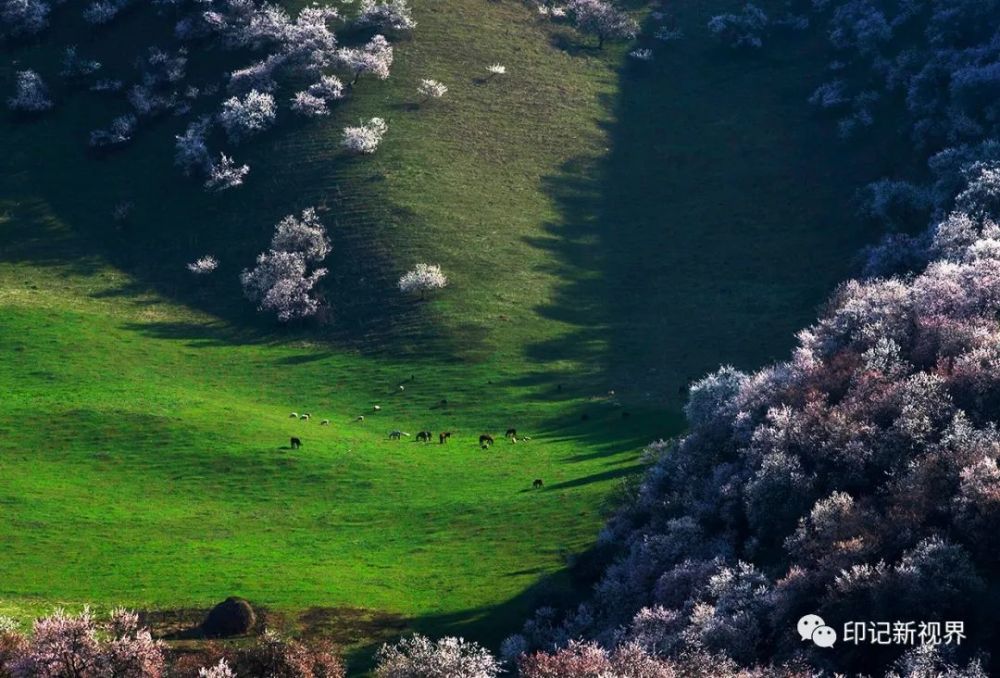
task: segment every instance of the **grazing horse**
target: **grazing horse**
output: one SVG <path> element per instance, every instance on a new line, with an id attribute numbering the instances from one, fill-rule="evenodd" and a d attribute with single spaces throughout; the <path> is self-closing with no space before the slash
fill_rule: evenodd
<path id="1" fill-rule="evenodd" d="M 394 430 L 389 433 L 389 439 L 399 440 L 403 436 L 409 436 L 409 434 L 398 430 Z"/>
<path id="2" fill-rule="evenodd" d="M 505 437 L 509 438 L 514 437 L 516 438 L 517 432 L 515 428 L 508 428 L 505 434 Z"/>
<path id="3" fill-rule="evenodd" d="M 301 440 L 297 437 L 290 437 L 290 444 L 292 449 L 299 449 L 302 445 Z"/>
<path id="4" fill-rule="evenodd" d="M 542 479 L 535 479 L 532 485 L 533 489 L 538 489 L 543 487 L 543 483 Z"/>
<path id="5" fill-rule="evenodd" d="M 441 432 L 439 435 L 439 444 L 443 444 L 451 438 L 452 432 L 448 431 L 446 432 Z"/>
<path id="6" fill-rule="evenodd" d="M 417 441 L 425 442 L 429 442 L 432 438 L 432 433 L 429 431 L 420 431 L 416 436 Z"/>
<path id="7" fill-rule="evenodd" d="M 494 445 L 494 440 L 492 436 L 488 434 L 482 434 L 479 438 L 479 442 L 480 446 L 485 448 Z"/>

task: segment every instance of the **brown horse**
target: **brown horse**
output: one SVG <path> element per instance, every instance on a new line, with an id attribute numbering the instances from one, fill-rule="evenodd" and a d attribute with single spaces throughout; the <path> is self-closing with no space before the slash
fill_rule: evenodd
<path id="1" fill-rule="evenodd" d="M 482 434 L 479 438 L 479 443 L 481 447 L 488 447 L 494 445 L 494 440 L 492 436 L 488 434 Z"/>
<path id="2" fill-rule="evenodd" d="M 439 443 L 444 444 L 448 440 L 449 440 L 452 435 L 452 431 L 447 431 L 439 433 Z"/>
<path id="3" fill-rule="evenodd" d="M 506 430 L 505 436 L 506 438 L 515 437 L 516 437 L 517 433 L 516 429 L 514 428 L 510 428 Z"/>
<path id="4" fill-rule="evenodd" d="M 432 438 L 432 433 L 429 431 L 420 431 L 416 436 L 417 441 L 425 442 L 429 442 Z"/>

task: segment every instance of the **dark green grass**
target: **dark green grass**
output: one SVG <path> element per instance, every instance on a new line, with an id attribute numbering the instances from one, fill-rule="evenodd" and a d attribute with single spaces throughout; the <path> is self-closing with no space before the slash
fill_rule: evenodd
<path id="1" fill-rule="evenodd" d="M 292 615 L 315 606 L 363 608 L 403 615 L 412 627 L 435 633 L 454 632 L 496 643 L 535 605 L 573 595 L 564 566 L 594 541 L 609 495 L 638 469 L 642 444 L 680 431 L 678 385 L 725 360 L 750 368 L 784 354 L 815 306 L 848 271 L 851 254 L 878 236 L 857 226 L 849 207 L 856 186 L 886 171 L 887 144 L 848 149 L 834 141 L 829 121 L 813 119 L 803 103 L 824 65 L 819 44 L 801 39 L 755 57 L 735 56 L 706 40 L 703 21 L 722 1 L 678 9 L 686 40 L 657 48 L 656 61 L 643 68 L 627 65 L 619 45 L 596 51 L 565 28 L 542 22 L 520 3 L 444 0 L 416 6 L 419 28 L 398 50 L 394 76 L 386 83 L 365 82 L 331 119 L 314 125 L 288 121 L 233 153 L 253 167 L 245 188 L 207 196 L 170 166 L 177 120 L 160 120 L 125 151 L 96 159 L 83 148 L 86 132 L 116 114 L 96 96 L 59 91 L 60 109 L 36 121 L 2 120 L 0 171 L 0 572 L 0 611 L 35 612 L 57 602 L 200 608 L 234 593 Z M 308 205 L 321 205 L 335 248 L 323 293 L 336 312 L 331 325 L 275 328 L 240 300 L 236 275 L 265 245 L 277 218 Z M 375 114 L 390 119 L 388 140 L 373 158 L 346 159 L 336 147 L 342 125 Z M 113 34 L 130 36 L 118 45 L 99 35 L 74 40 L 124 74 L 148 27 L 146 17 L 131 14 Z M 419 260 L 442 264 L 452 285 L 427 304 L 399 298 L 393 286 L 400 273 Z M 15 67 L 34 66 L 54 81 L 54 43 L 68 39 L 73 22 L 58 23 L 46 41 L 4 54 L 0 80 L 8 82 Z M 448 446 L 386 441 L 392 428 L 458 432 Z M 480 452 L 474 438 L 514 425 L 533 440 Z M 191 280 L 182 265 L 206 252 L 222 258 L 220 270 L 204 281 Z M 451 88 L 444 100 L 420 104 L 414 89 L 420 76 L 442 80 Z M 114 204 L 128 200 L 135 208 L 124 225 L 110 219 Z M 508 76 L 486 80 L 485 66 L 506 63 Z M 300 452 L 281 449 L 292 434 L 306 441 Z M 290 410 L 313 412 L 310 424 L 287 419 Z M 545 491 L 528 490 L 535 477 L 545 479 Z"/>

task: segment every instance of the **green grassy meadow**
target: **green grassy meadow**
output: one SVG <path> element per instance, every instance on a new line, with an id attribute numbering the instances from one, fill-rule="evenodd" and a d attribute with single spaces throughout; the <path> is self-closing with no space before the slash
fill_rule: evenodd
<path id="1" fill-rule="evenodd" d="M 563 26 L 546 23 L 517 1 L 441 0 L 414 2 L 418 29 L 398 46 L 392 78 L 365 83 L 326 121 L 285 121 L 232 153 L 253 168 L 244 187 L 218 195 L 205 193 L 172 166 L 173 138 L 184 124 L 168 117 L 142 129 L 128 149 L 97 158 L 85 148 L 86 133 L 121 111 L 96 95 L 57 87 L 57 110 L 34 121 L 0 117 L 0 556 L 0 613 L 26 617 L 58 604 L 128 605 L 151 609 L 205 608 L 229 595 L 242 595 L 306 627 L 319 610 L 352 612 L 434 634 L 456 633 L 495 644 L 541 602 L 570 600 L 580 589 L 566 567 L 592 544 L 616 492 L 640 471 L 643 444 L 682 432 L 678 386 L 726 361 L 748 369 L 782 356 L 827 293 L 850 272 L 850 256 L 877 237 L 852 219 L 853 191 L 889 168 L 887 147 L 844 148 L 804 104 L 823 62 L 817 46 L 799 37 L 782 49 L 738 59 L 706 38 L 703 22 L 728 2 L 687 4 L 668 10 L 688 37 L 657 49 L 652 64 L 627 64 L 623 44 L 597 50 Z M 335 244 L 322 294 L 334 310 L 330 324 L 277 327 L 242 301 L 236 276 L 263 249 L 278 218 L 316 204 Z M 31 66 L 56 84 L 57 50 L 69 40 L 125 76 L 152 19 L 135 12 L 108 31 L 79 35 L 68 5 L 41 42 L 0 51 L 0 85 L 8 92 L 16 69 Z M 390 133 L 375 157 L 347 158 L 337 149 L 342 126 L 373 114 L 389 119 Z M 452 284 L 426 304 L 400 298 L 394 281 L 418 260 L 441 264 Z M 386 440 L 394 429 L 456 432 L 448 445 Z M 475 438 L 511 426 L 532 439 L 482 452 Z M 444 99 L 420 105 L 415 89 L 420 77 L 440 79 L 451 88 Z M 182 266 L 208 252 L 223 262 L 211 277 L 194 280 Z M 378 623 L 344 634 L 343 643 L 361 648 L 382 637 Z M 124 200 L 135 206 L 124 224 L 111 219 L 113 207 Z M 499 60 L 508 75 L 487 80 L 485 67 Z M 293 434 L 304 439 L 302 450 L 284 449 Z M 290 411 L 313 413 L 309 423 L 288 418 Z"/>

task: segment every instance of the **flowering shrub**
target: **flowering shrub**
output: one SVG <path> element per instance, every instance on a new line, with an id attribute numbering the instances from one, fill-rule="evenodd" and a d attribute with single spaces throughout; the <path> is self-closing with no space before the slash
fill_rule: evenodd
<path id="1" fill-rule="evenodd" d="M 409 31 L 416 27 L 416 23 L 412 17 L 412 12 L 406 0 L 387 0 L 383 2 L 376 0 L 362 0 L 358 11 L 357 20 L 361 25 L 372 25 L 383 31 Z"/>
<path id="2" fill-rule="evenodd" d="M 186 268 L 193 273 L 197 275 L 205 275 L 214 272 L 217 268 L 219 264 L 218 260 L 214 256 L 207 255 L 187 264 Z"/>
<path id="3" fill-rule="evenodd" d="M 362 123 L 358 126 L 346 127 L 343 131 L 342 145 L 350 152 L 358 154 L 371 154 L 376 151 L 389 127 L 382 118 L 375 117 L 370 119 L 367 123 Z"/>
<path id="4" fill-rule="evenodd" d="M 418 634 L 401 640 L 394 645 L 383 645 L 377 654 L 375 674 L 378 678 L 493 678 L 500 674 L 500 666 L 494 657 L 479 645 L 459 638 L 447 637 L 434 641 Z"/>
<path id="5" fill-rule="evenodd" d="M 251 90 L 243 98 L 233 97 L 223 102 L 223 108 L 219 115 L 219 120 L 230 140 L 235 143 L 266 129 L 274 123 L 276 116 L 276 108 L 273 96 L 267 93 Z"/>
<path id="6" fill-rule="evenodd" d="M 447 278 L 442 272 L 439 266 L 420 263 L 412 270 L 403 275 L 400 279 L 398 284 L 400 291 L 406 294 L 419 293 L 422 298 L 426 296 L 426 292 L 444 288 L 447 284 Z"/>
<path id="7" fill-rule="evenodd" d="M 441 98 L 447 93 L 448 89 L 443 83 L 432 79 L 422 79 L 417 89 L 418 94 L 428 99 L 435 98 Z"/>

